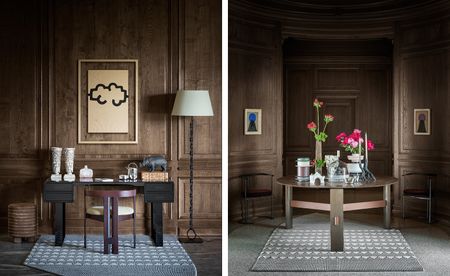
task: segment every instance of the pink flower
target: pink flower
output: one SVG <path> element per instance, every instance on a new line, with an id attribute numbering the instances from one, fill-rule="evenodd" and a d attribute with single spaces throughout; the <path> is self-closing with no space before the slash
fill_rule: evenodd
<path id="1" fill-rule="evenodd" d="M 352 141 L 351 144 L 352 147 L 354 148 L 358 147 L 359 143 L 356 141 Z"/>
<path id="2" fill-rule="evenodd" d="M 326 114 L 324 117 L 324 121 L 327 123 L 332 122 L 334 120 L 334 116 L 330 114 Z"/>
<path id="3" fill-rule="evenodd" d="M 344 138 L 345 140 L 346 134 L 343 132 L 340 133 L 340 134 L 336 136 L 336 140 L 340 142 L 343 142 Z"/>
<path id="4" fill-rule="evenodd" d="M 323 102 L 321 102 L 316 98 L 313 103 L 313 105 L 314 107 L 319 108 L 323 106 Z"/>
<path id="5" fill-rule="evenodd" d="M 313 132 L 315 131 L 317 127 L 315 123 L 313 121 L 309 123 L 308 122 L 307 127 L 308 129 Z"/>
<path id="6" fill-rule="evenodd" d="M 360 137 L 361 139 L 360 132 L 359 133 L 354 131 L 354 132 L 349 135 L 349 137 L 350 137 L 355 141 L 359 141 Z"/>
<path id="7" fill-rule="evenodd" d="M 367 146 L 368 150 L 371 150 L 375 149 L 375 146 L 373 142 L 369 139 L 367 139 Z"/>
<path id="8" fill-rule="evenodd" d="M 352 132 L 360 135 L 361 134 L 361 130 L 357 129 L 353 129 L 355 130 Z"/>

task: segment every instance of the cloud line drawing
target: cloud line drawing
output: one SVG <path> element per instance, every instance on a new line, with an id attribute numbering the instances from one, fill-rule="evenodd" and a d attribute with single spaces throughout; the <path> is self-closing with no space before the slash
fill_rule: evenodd
<path id="1" fill-rule="evenodd" d="M 126 90 L 121 86 L 120 86 L 115 83 L 111 83 L 108 85 L 103 84 L 99 83 L 101 84 L 97 84 L 95 88 L 90 89 L 89 94 L 88 92 L 89 100 L 98 102 L 101 106 L 107 103 L 107 100 L 102 100 L 102 95 L 99 90 L 106 90 L 111 91 L 116 90 L 118 89 L 122 94 L 122 95 L 116 102 L 116 98 L 112 99 L 112 104 L 117 107 L 126 102 L 128 97 L 129 97 Z M 100 93 L 96 96 L 95 97 L 95 92 L 99 92 Z"/>

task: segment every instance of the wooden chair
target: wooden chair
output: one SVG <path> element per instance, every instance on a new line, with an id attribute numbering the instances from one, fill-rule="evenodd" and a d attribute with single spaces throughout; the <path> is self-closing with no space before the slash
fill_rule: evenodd
<path id="1" fill-rule="evenodd" d="M 109 245 L 112 244 L 112 254 L 118 254 L 118 227 L 119 221 L 133 219 L 133 247 L 136 248 L 135 216 L 136 204 L 136 189 L 126 190 L 90 190 L 84 189 L 84 248 L 86 248 L 86 219 L 91 219 L 103 222 L 104 230 L 103 228 L 104 246 L 104 254 L 109 254 Z M 94 206 L 87 208 L 86 205 L 86 197 L 95 197 L 103 199 L 103 206 Z M 133 208 L 123 206 L 119 206 L 119 198 L 129 198 L 133 197 Z"/>
<path id="2" fill-rule="evenodd" d="M 432 181 L 438 174 L 430 173 L 411 172 L 402 175 L 403 177 L 410 176 L 419 176 L 426 177 L 427 179 L 426 185 L 422 185 L 422 187 L 416 188 L 407 188 L 406 178 L 405 183 L 403 187 L 402 196 L 402 218 L 405 219 L 405 198 L 411 198 L 416 199 L 423 200 L 427 201 L 427 211 L 426 218 L 428 219 L 428 223 L 432 223 Z"/>
<path id="3" fill-rule="evenodd" d="M 242 223 L 247 224 L 253 223 L 249 220 L 248 207 L 248 201 L 254 199 L 264 197 L 270 197 L 270 208 L 271 212 L 269 218 L 273 219 L 273 175 L 266 173 L 253 173 L 251 174 L 240 175 L 241 180 L 242 184 L 242 196 L 244 200 L 244 210 L 242 216 Z M 266 177 L 270 177 L 270 185 L 263 186 L 261 185 L 257 185 L 255 180 L 259 176 Z"/>

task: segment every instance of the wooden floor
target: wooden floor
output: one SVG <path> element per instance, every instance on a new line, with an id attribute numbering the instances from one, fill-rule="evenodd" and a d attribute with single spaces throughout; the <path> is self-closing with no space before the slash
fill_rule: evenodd
<path id="1" fill-rule="evenodd" d="M 33 245 L 32 243 L 15 244 L 9 241 L 7 234 L 3 230 L 0 234 L 0 275 L 5 276 L 36 275 L 54 275 L 37 270 L 22 265 Z M 183 246 L 195 264 L 199 276 L 208 275 L 221 275 L 222 249 L 222 240 L 218 238 L 205 238 L 203 244 L 183 244 Z"/>

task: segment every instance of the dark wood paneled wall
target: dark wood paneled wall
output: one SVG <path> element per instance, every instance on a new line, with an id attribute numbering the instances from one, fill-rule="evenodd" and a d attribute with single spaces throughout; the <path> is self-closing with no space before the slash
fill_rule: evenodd
<path id="1" fill-rule="evenodd" d="M 369 132 L 383 151 L 370 155 L 379 162 L 372 163 L 379 172 L 390 173 L 400 178 L 400 184 L 394 190 L 394 211 L 399 211 L 400 192 L 405 182 L 402 173 L 412 171 L 433 171 L 439 173 L 436 189 L 435 215 L 444 222 L 449 221 L 448 215 L 450 207 L 448 199 L 450 190 L 449 179 L 450 138 L 448 118 L 449 92 L 450 36 L 449 27 L 450 3 L 445 0 L 407 1 L 382 1 L 375 3 L 332 3 L 316 6 L 299 1 L 280 1 L 230 0 L 230 13 L 241 20 L 252 22 L 251 27 L 239 25 L 239 32 L 230 27 L 230 38 L 240 36 L 236 41 L 245 41 L 234 47 L 247 49 L 254 55 L 260 52 L 264 32 L 252 33 L 271 24 L 279 27 L 278 34 L 273 26 L 273 35 L 284 39 L 291 37 L 302 40 L 333 40 L 337 44 L 328 44 L 328 49 L 341 52 L 341 57 L 333 57 L 327 61 L 316 64 L 320 51 L 308 43 L 301 45 L 300 51 L 309 51 L 310 57 L 295 61 L 286 67 L 287 75 L 294 75 L 284 80 L 283 87 L 288 90 L 293 86 L 301 89 L 321 92 L 316 95 L 328 94 L 329 87 L 322 82 L 333 82 L 347 92 L 335 94 L 343 95 L 355 87 L 366 90 L 370 94 L 379 93 L 381 83 L 389 83 L 386 66 L 378 62 L 361 61 L 361 56 L 368 56 L 366 51 L 381 50 L 385 47 L 374 44 L 363 51 L 347 46 L 341 41 L 376 39 L 392 39 L 394 43 L 392 66 L 392 96 L 385 95 L 381 97 L 373 96 L 364 100 L 369 110 L 392 110 L 392 114 L 381 113 L 382 120 L 371 120 L 363 115 L 354 117 L 355 122 L 347 121 L 348 126 L 335 124 L 340 129 L 372 121 L 366 128 L 375 130 Z M 413 108 L 432 108 L 432 136 L 413 136 Z M 332 102 L 333 112 L 347 112 L 359 114 L 360 104 L 348 97 L 341 98 L 325 99 Z M 289 130 L 284 137 L 285 144 L 294 151 L 308 148 L 312 142 L 305 133 L 297 137 Z M 230 94 L 242 90 L 242 95 L 233 97 L 246 97 L 250 81 L 239 79 L 243 72 L 230 69 Z M 310 118 L 313 110 L 295 108 L 296 102 L 311 102 L 312 95 L 289 100 L 283 107 L 295 117 Z M 232 55 L 232 43 L 230 43 L 230 68 L 236 63 L 241 67 L 252 66 L 255 61 Z M 285 127 L 290 129 L 289 124 L 304 129 L 307 119 L 296 123 L 290 116 L 285 119 Z M 242 141 L 230 136 L 230 149 L 242 146 Z M 238 103 L 230 98 L 230 121 Z M 410 204 L 415 211 L 423 212 L 425 205 Z M 267 75 L 277 73 L 279 68 L 271 69 L 263 68 Z M 390 165 L 390 146 L 394 156 L 394 165 Z M 267 94 L 260 93 L 259 98 L 269 100 Z M 274 139 L 280 139 L 284 136 L 281 130 Z M 240 195 L 235 192 L 230 198 L 230 202 Z M 284 168 L 285 173 L 292 169 L 290 165 Z M 285 49 L 285 53 L 290 55 L 292 49 Z M 366 196 L 375 196 L 374 191 Z M 230 161 L 234 157 L 230 151 Z M 233 16 L 229 22 L 232 27 Z M 253 162 L 250 166 L 257 168 Z M 286 162 L 290 162 L 287 154 Z"/>
<path id="2" fill-rule="evenodd" d="M 37 202 L 43 231 L 50 231 L 52 215 L 51 207 L 41 201 L 41 181 L 50 174 L 48 149 L 52 146 L 76 147 L 75 172 L 85 164 L 94 169 L 95 176 L 116 176 L 125 172 L 125 167 L 129 162 L 141 160 L 145 155 L 164 154 L 169 161 L 169 174 L 176 182 L 175 203 L 164 206 L 166 230 L 173 233 L 180 231 L 184 233 L 187 223 L 188 195 L 186 191 L 188 172 L 188 126 L 183 118 L 172 118 L 170 114 L 176 89 L 206 89 L 210 91 L 215 117 L 196 119 L 194 148 L 195 154 L 195 168 L 194 215 L 198 233 L 205 235 L 220 235 L 221 227 L 221 6 L 219 1 L 37 1 L 15 1 L 7 4 L 8 17 L 2 17 L 2 73 L 2 96 L 0 102 L 3 118 L 1 122 L 0 171 L 2 199 L 0 216 L 4 226 L 8 202 L 30 201 Z M 78 59 L 139 59 L 139 141 L 138 145 L 77 145 L 77 63 Z M 82 201 L 78 200 L 67 208 L 68 232 L 79 232 L 82 218 Z M 150 212 L 144 204 L 138 204 L 138 227 L 142 232 Z M 91 231 L 99 231 L 100 224 L 92 223 Z M 77 200 L 82 198 L 81 188 L 77 194 Z M 129 224 L 124 224 L 123 229 L 129 228 Z"/>
<path id="3" fill-rule="evenodd" d="M 279 26 L 272 22 L 258 23 L 247 19 L 230 11 L 229 28 L 229 157 L 229 218 L 234 219 L 240 218 L 241 212 L 241 186 L 240 179 L 236 177 L 242 174 L 260 172 L 271 173 L 278 177 L 282 174 L 282 137 L 278 134 L 282 133 L 282 92 L 281 81 L 282 75 L 281 42 Z M 262 109 L 262 135 L 244 135 L 244 108 L 257 108 Z M 270 212 L 269 198 L 254 201 L 251 207 L 257 213 Z M 275 206 L 281 206 L 282 191 L 281 187 L 275 185 L 274 193 L 275 201 Z"/>
<path id="4" fill-rule="evenodd" d="M 368 132 L 369 138 L 376 144 L 376 149 L 370 152 L 370 170 L 377 175 L 392 175 L 392 84 L 391 80 L 392 70 L 392 44 L 390 40 L 346 41 L 306 41 L 294 39 L 287 39 L 284 44 L 284 166 L 284 175 L 296 175 L 295 161 L 299 157 L 307 157 L 314 158 L 315 142 L 313 136 L 306 127 L 307 123 L 315 119 L 315 111 L 312 105 L 313 100 L 317 98 L 324 103 L 324 107 L 321 111 L 321 121 L 324 114 L 334 114 L 335 120 L 327 126 L 328 139 L 323 145 L 323 154 L 336 154 L 336 150 L 340 150 L 342 158 L 346 161 L 347 152 L 340 148 L 335 138 L 340 132 L 350 133 L 355 127 Z M 346 193 L 346 202 L 358 201 L 363 197 L 378 199 L 382 198 L 382 189 L 374 190 L 363 194 Z M 302 191 L 301 198 L 319 200 L 327 202 L 330 196 L 324 193 L 320 198 L 316 192 Z"/>
<path id="5" fill-rule="evenodd" d="M 434 186 L 434 194 L 436 198 L 433 208 L 436 217 L 450 224 L 450 203 L 448 199 L 450 195 L 450 124 L 448 120 L 450 116 L 449 108 L 450 100 L 449 70 L 450 58 L 450 12 L 445 11 L 433 15 L 401 22 L 397 25 L 398 35 L 395 45 L 395 67 L 394 106 L 396 110 L 394 124 L 394 129 L 398 130 L 394 138 L 394 150 L 395 160 L 394 173 L 401 179 L 400 184 L 395 191 L 396 202 L 399 203 L 400 192 L 406 183 L 413 186 L 415 182 L 426 180 L 413 178 L 405 179 L 402 175 L 407 172 L 417 171 L 422 172 L 434 172 L 439 174 Z M 431 136 L 414 136 L 413 116 L 414 108 L 431 108 Z M 412 202 L 408 205 L 413 211 L 424 212 L 426 205 Z M 397 209 L 401 208 L 398 203 Z"/>

